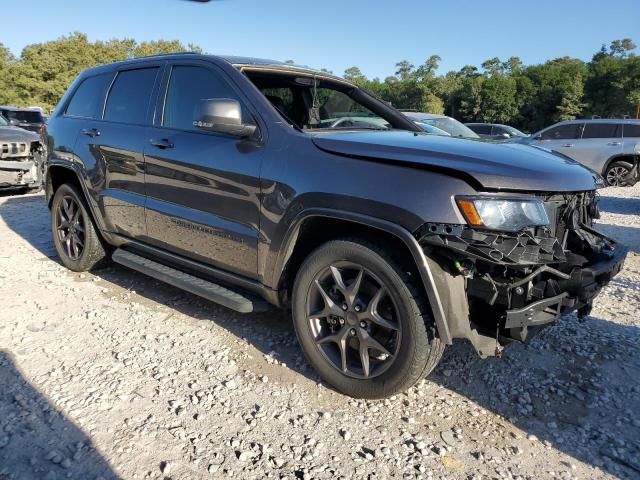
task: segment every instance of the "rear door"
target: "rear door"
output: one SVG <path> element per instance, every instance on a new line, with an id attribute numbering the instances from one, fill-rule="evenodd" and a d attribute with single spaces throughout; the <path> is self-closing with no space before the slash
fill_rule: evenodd
<path id="1" fill-rule="evenodd" d="M 622 124 L 599 122 L 586 122 L 583 129 L 582 137 L 575 142 L 575 146 L 572 149 L 572 157 L 584 165 L 601 174 L 602 174 L 608 159 L 621 154 L 623 149 L 622 134 Z"/>
<path id="2" fill-rule="evenodd" d="M 110 83 L 106 100 L 101 107 L 100 119 L 88 119 L 83 123 L 76 142 L 75 151 L 82 159 L 94 189 L 95 199 L 105 221 L 105 227 L 108 231 L 135 238 L 144 235 L 146 231 L 144 212 L 145 193 L 144 178 L 144 161 L 143 152 L 152 118 L 152 99 L 158 87 L 162 65 L 157 63 L 129 65 L 118 70 Z"/>
<path id="3" fill-rule="evenodd" d="M 249 110 L 247 101 L 224 73 L 208 62 L 176 61 L 168 69 L 161 93 L 155 126 L 150 130 L 145 147 L 147 203 L 146 207 L 147 241 L 154 245 L 184 256 L 253 278 L 257 277 L 257 258 L 259 222 L 260 167 L 263 154 L 262 143 L 254 140 L 242 139 L 227 134 L 207 132 L 194 128 L 196 106 L 203 99 L 228 98 L 237 100 L 242 104 L 246 124 L 258 117 Z"/>

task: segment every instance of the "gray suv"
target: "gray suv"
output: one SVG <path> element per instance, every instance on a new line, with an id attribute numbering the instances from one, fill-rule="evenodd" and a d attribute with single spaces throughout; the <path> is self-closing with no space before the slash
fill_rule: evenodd
<path id="1" fill-rule="evenodd" d="M 563 154 L 579 162 L 593 170 L 603 175 L 610 186 L 624 186 L 628 184 L 628 176 L 632 171 L 636 161 L 637 149 L 636 145 L 640 144 L 640 120 L 624 119 L 595 119 L 591 120 L 577 120 L 560 122 L 545 129 L 522 141 L 530 144 L 543 147 Z"/>
<path id="2" fill-rule="evenodd" d="M 379 398 L 403 391 L 430 372 L 453 339 L 468 339 L 482 357 L 500 355 L 504 344 L 528 339 L 533 331 L 576 309 L 579 316 L 587 315 L 598 292 L 622 267 L 627 249 L 591 228 L 598 215 L 598 176 L 570 159 L 524 145 L 475 141 L 449 136 L 428 135 L 402 113 L 353 84 L 324 72 L 261 59 L 182 54 L 132 60 L 87 70 L 75 81 L 50 118 L 46 187 L 54 243 L 63 265 L 74 271 L 89 270 L 109 257 L 116 262 L 245 314 L 261 310 L 268 304 L 290 310 L 303 353 L 327 383 L 355 397 Z"/>

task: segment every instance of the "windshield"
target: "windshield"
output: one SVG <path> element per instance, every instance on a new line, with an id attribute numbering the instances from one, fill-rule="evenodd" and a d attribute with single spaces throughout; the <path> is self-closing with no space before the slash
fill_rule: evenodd
<path id="1" fill-rule="evenodd" d="M 527 137 L 528 135 L 524 133 L 513 127 L 507 126 L 504 127 L 511 136 L 523 137 Z"/>
<path id="2" fill-rule="evenodd" d="M 313 131 L 346 129 L 350 130 L 359 129 L 388 130 L 394 128 L 408 128 L 395 120 L 383 105 L 357 88 L 327 79 L 320 79 L 282 74 L 270 74 L 262 72 L 245 72 L 252 81 L 286 121 L 297 128 L 306 131 Z"/>
<path id="3" fill-rule="evenodd" d="M 422 123 L 433 126 L 445 131 L 452 136 L 467 138 L 480 138 L 478 135 L 466 126 L 454 119 L 449 117 L 438 117 L 434 118 L 426 118 L 419 121 Z"/>
<path id="4" fill-rule="evenodd" d="M 20 122 L 31 123 L 42 123 L 42 117 L 41 113 L 36 111 L 22 110 L 15 111 L 11 110 L 7 110 L 5 113 L 6 117 L 10 120 L 16 120 Z"/>

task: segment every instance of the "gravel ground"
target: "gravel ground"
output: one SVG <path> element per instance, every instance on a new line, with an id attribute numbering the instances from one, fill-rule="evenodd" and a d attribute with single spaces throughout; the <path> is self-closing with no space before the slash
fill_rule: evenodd
<path id="1" fill-rule="evenodd" d="M 301 357 L 287 313 L 275 312 L 242 316 L 115 265 L 94 274 L 73 274 L 59 265 L 50 239 L 48 211 L 41 195 L 0 197 L 0 479 L 223 478 L 424 478 L 640 478 L 640 184 L 633 188 L 603 190 L 601 228 L 632 248 L 624 270 L 597 299 L 592 315 L 582 323 L 570 314 L 526 345 L 512 345 L 501 359 L 480 360 L 465 342 L 449 348 L 436 372 L 408 392 L 383 401 L 357 401 L 341 395 L 322 384 Z"/>

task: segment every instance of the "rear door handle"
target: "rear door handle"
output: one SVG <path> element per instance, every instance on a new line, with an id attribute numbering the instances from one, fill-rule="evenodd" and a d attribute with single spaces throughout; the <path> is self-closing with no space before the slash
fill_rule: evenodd
<path id="1" fill-rule="evenodd" d="M 614 142 L 609 142 L 608 145 L 613 146 L 617 146 L 622 145 L 622 142 L 616 141 L 612 141 Z"/>
<path id="2" fill-rule="evenodd" d="M 89 129 L 84 129 L 82 130 L 82 134 L 86 135 L 92 138 L 98 136 L 100 136 L 101 132 L 96 128 L 93 128 Z"/>
<path id="3" fill-rule="evenodd" d="M 161 149 L 169 149 L 174 147 L 174 144 L 172 143 L 167 139 L 153 140 L 154 139 L 150 140 L 151 145 Z"/>
<path id="4" fill-rule="evenodd" d="M 570 144 L 565 144 L 561 146 L 563 147 L 570 148 L 575 146 L 574 144 L 568 143 Z"/>

